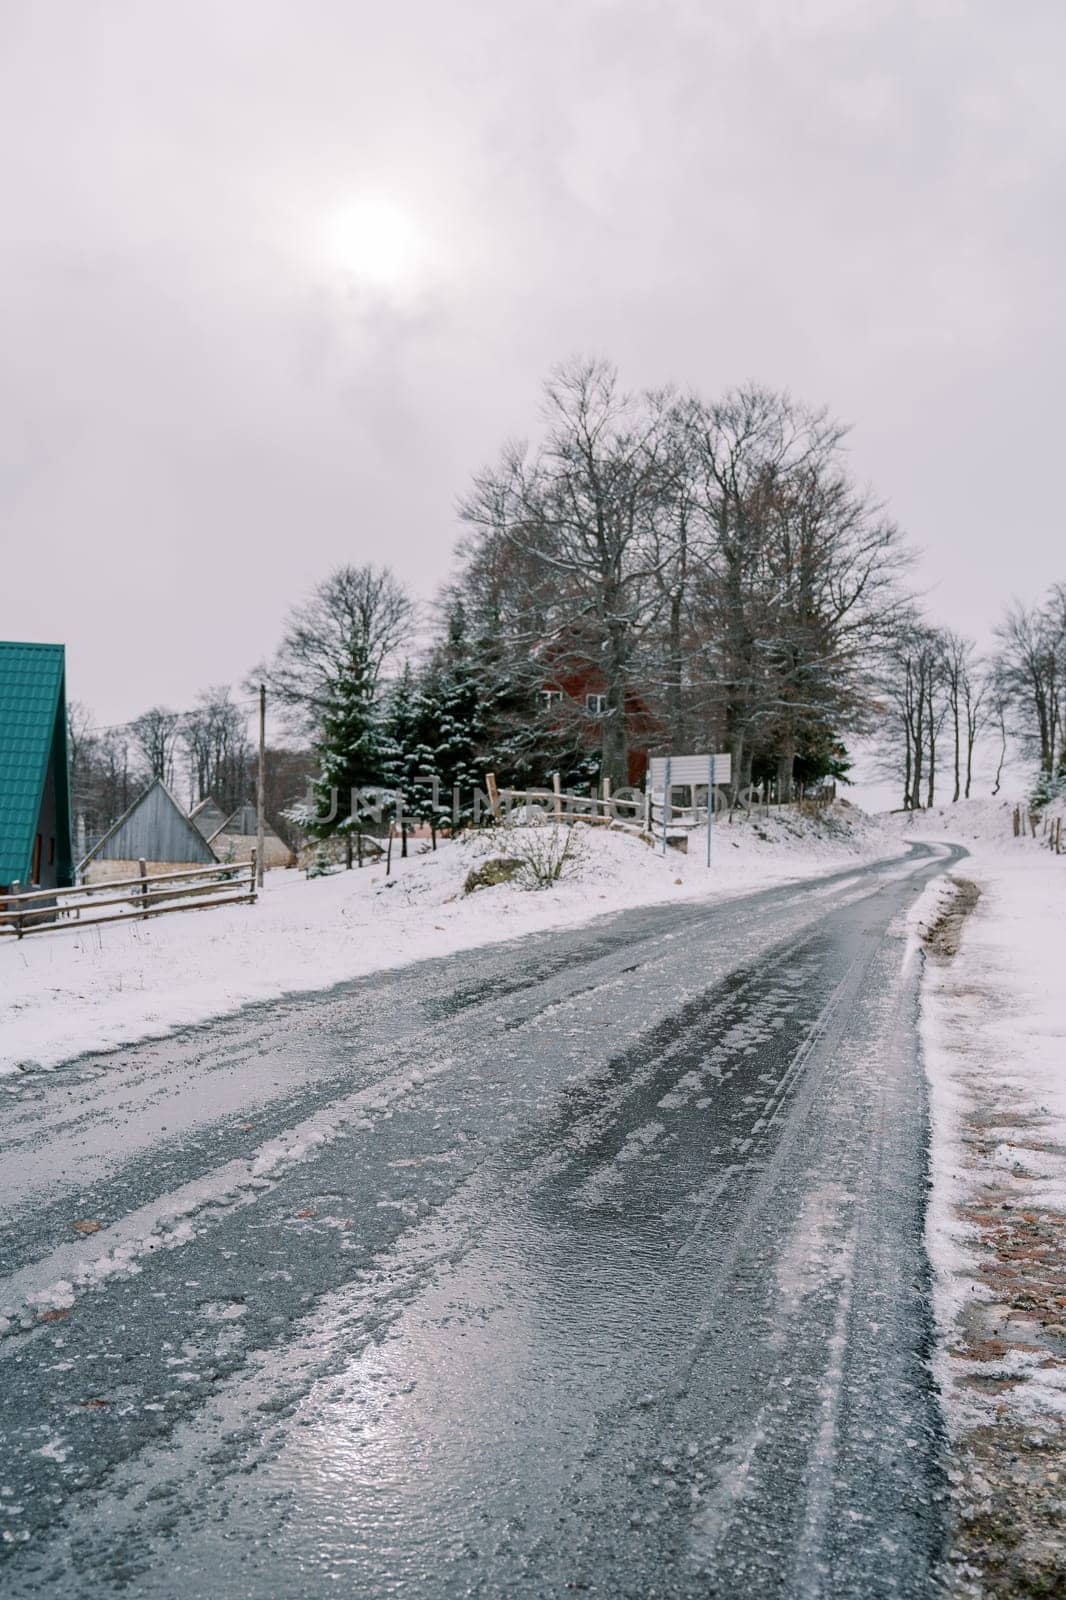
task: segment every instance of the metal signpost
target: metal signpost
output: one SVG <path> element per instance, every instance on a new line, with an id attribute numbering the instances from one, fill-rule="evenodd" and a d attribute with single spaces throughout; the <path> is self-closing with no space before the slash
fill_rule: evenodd
<path id="1" fill-rule="evenodd" d="M 649 763 L 649 788 L 651 801 L 660 785 L 662 793 L 662 835 L 664 854 L 667 847 L 667 835 L 671 809 L 671 791 L 674 784 L 696 785 L 707 781 L 707 866 L 711 865 L 711 843 L 715 785 L 719 783 L 728 783 L 731 779 L 731 756 L 727 753 L 684 756 L 676 755 L 652 757 Z"/>
<path id="2" fill-rule="evenodd" d="M 708 759 L 707 819 L 706 830 L 706 864 L 709 869 L 711 865 L 712 843 L 712 823 L 714 807 L 714 796 L 716 757 L 712 754 Z"/>

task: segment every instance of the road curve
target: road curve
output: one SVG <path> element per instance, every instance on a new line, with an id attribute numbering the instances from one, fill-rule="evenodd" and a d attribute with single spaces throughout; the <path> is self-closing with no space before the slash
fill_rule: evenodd
<path id="1" fill-rule="evenodd" d="M 0 1127 L 0 1383 L 0 1595 L 249 1598 L 486 1597 L 931 1596 L 941 1536 L 941 1430 L 926 1360 L 931 1331 L 923 1232 L 928 1121 L 916 1026 L 918 960 L 908 949 L 903 915 L 925 882 L 963 852 L 917 845 L 903 858 L 715 905 L 658 906 L 362 980 L 19 1080 Z"/>

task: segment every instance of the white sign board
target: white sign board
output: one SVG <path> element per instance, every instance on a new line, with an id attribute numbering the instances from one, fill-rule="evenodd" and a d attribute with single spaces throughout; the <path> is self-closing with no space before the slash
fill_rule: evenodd
<path id="1" fill-rule="evenodd" d="M 665 785 L 667 763 L 669 763 L 671 786 L 684 785 L 705 785 L 708 781 L 711 758 L 710 754 L 696 755 L 678 755 L 651 758 L 649 764 L 650 788 L 657 793 L 661 793 Z M 727 784 L 731 781 L 731 754 L 719 754 L 714 756 L 714 780 L 716 785 Z"/>

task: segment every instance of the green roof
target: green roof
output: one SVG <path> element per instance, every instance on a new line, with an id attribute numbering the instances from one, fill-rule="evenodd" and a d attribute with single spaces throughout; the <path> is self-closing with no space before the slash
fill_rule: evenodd
<path id="1" fill-rule="evenodd" d="M 69 810 L 65 764 L 66 748 L 64 714 L 64 646 L 56 644 L 0 642 L 0 884 L 26 883 L 30 875 L 34 841 L 50 756 L 58 733 L 64 771 L 56 779 L 66 811 L 66 829 L 69 835 Z"/>

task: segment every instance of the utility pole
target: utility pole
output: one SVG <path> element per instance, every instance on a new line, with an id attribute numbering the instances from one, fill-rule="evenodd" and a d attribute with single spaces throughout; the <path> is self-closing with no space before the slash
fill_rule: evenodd
<path id="1" fill-rule="evenodd" d="M 265 818 L 265 738 L 266 716 L 266 691 L 264 683 L 259 686 L 259 728 L 257 782 L 257 843 L 256 874 L 258 887 L 263 887 Z"/>

